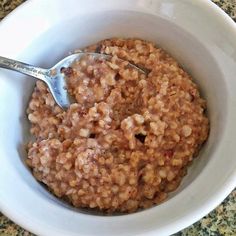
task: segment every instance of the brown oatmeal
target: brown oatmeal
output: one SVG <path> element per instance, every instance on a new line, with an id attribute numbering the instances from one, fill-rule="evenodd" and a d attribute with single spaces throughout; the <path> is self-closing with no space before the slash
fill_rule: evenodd
<path id="1" fill-rule="evenodd" d="M 55 103 L 45 84 L 38 80 L 27 111 L 32 126 L 30 131 L 37 138 L 28 144 L 28 154 L 27 163 L 32 169 L 34 176 L 40 181 L 46 184 L 55 195 L 61 198 L 65 198 L 76 207 L 87 207 L 112 212 L 132 212 L 140 208 L 146 208 L 159 203 L 166 199 L 168 193 L 176 189 L 186 173 L 186 169 L 208 136 L 209 124 L 208 120 L 204 113 L 207 104 L 200 96 L 196 85 L 188 74 L 180 68 L 177 62 L 161 49 L 148 42 L 135 39 L 108 39 L 84 50 L 105 53 L 115 56 L 111 61 L 96 60 L 90 57 L 86 58 L 74 63 L 70 68 L 65 68 L 62 72 L 66 74 L 69 86 L 69 92 L 76 98 L 77 103 L 71 105 L 67 111 L 61 110 Z M 127 67 L 127 63 L 121 63 L 116 57 L 130 61 L 150 72 L 147 76 L 140 74 L 135 70 Z"/>

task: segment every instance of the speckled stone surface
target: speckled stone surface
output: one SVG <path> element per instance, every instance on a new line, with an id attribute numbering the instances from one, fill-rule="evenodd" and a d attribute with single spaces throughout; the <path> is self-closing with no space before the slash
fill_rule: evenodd
<path id="1" fill-rule="evenodd" d="M 171 236 L 236 236 L 236 188 L 224 201 L 221 205 L 220 205 L 214 210 L 206 216 L 196 223 L 181 231 Z M 6 217 L 0 213 L 0 236 L 32 236 L 33 234 L 23 229 L 14 223 Z M 236 0 L 213 0 L 216 4 L 232 17 L 232 18 L 236 23 Z M 0 20 L 16 7 L 21 4 L 25 0 L 0 0 Z M 198 0 L 191 0 L 196 1 Z"/>

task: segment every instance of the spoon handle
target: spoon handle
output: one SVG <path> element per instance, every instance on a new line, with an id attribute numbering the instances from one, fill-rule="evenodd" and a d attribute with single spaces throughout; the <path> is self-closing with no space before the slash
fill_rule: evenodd
<path id="1" fill-rule="evenodd" d="M 37 67 L 21 62 L 0 56 L 0 68 L 3 68 L 16 71 L 22 73 L 36 78 L 42 80 L 46 82 L 49 71 L 48 70 Z"/>

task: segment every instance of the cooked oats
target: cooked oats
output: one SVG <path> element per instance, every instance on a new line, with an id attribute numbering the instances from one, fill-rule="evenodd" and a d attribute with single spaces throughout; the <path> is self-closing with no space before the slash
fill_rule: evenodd
<path id="1" fill-rule="evenodd" d="M 36 139 L 28 144 L 28 154 L 27 163 L 31 168 L 35 177 L 46 185 L 56 196 L 66 199 L 76 207 L 94 208 L 105 212 L 133 212 L 140 208 L 146 208 L 163 201 L 168 197 L 168 192 L 173 191 L 178 187 L 189 165 L 203 143 L 208 138 L 209 124 L 208 119 L 205 114 L 206 102 L 200 97 L 198 89 L 190 76 L 179 66 L 177 62 L 164 51 L 153 44 L 139 39 L 108 39 L 86 48 L 85 51 L 106 53 L 113 56 L 111 60 L 107 61 L 89 56 L 73 63 L 71 67 L 62 70 L 67 79 L 69 93 L 74 96 L 77 102 L 71 105 L 67 111 L 63 111 L 54 101 L 45 84 L 41 80 L 37 82 L 27 111 L 31 126 L 31 132 Z M 127 66 L 128 60 L 147 71 L 147 76 Z M 123 59 L 127 62 L 121 62 L 118 58 Z"/>

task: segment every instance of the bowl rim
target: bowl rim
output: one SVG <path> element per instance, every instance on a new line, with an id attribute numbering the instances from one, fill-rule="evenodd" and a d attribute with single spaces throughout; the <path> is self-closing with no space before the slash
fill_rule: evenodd
<path id="1" fill-rule="evenodd" d="M 231 175 L 226 185 L 225 183 L 224 189 L 221 189 L 213 199 L 208 200 L 205 205 L 202 206 L 202 208 L 195 211 L 195 215 L 190 219 L 186 217 L 181 220 L 183 226 L 180 228 L 186 227 L 191 224 L 198 220 L 217 206 L 235 187 L 236 181 L 236 172 Z M 11 219 L 18 224 L 22 226 L 30 231 L 40 235 L 44 235 L 48 232 L 54 232 L 49 228 L 43 228 L 36 224 L 39 222 L 27 221 L 19 217 L 19 214 L 17 213 L 9 206 L 4 205 L 0 197 L 0 208 L 3 213 Z M 38 1 L 28 0 L 14 10 L 3 19 L 0 24 L 0 32 L 4 30 L 4 31 L 12 25 L 16 20 L 18 14 L 23 15 L 23 14 L 27 15 L 27 11 L 32 8 L 37 8 Z M 221 9 L 219 7 L 209 0 L 205 1 L 206 0 L 199 0 L 197 4 L 202 8 L 207 8 L 211 9 L 213 14 L 218 17 L 225 23 L 225 28 L 226 26 L 232 35 L 233 33 L 236 37 L 236 25 L 232 19 Z M 176 224 L 169 232 L 173 233 L 180 229 Z M 130 217 L 129 215 L 125 216 L 115 216 L 119 218 Z M 97 216 L 92 216 L 88 216 L 97 218 Z M 89 217 L 85 215 L 84 217 Z"/>

